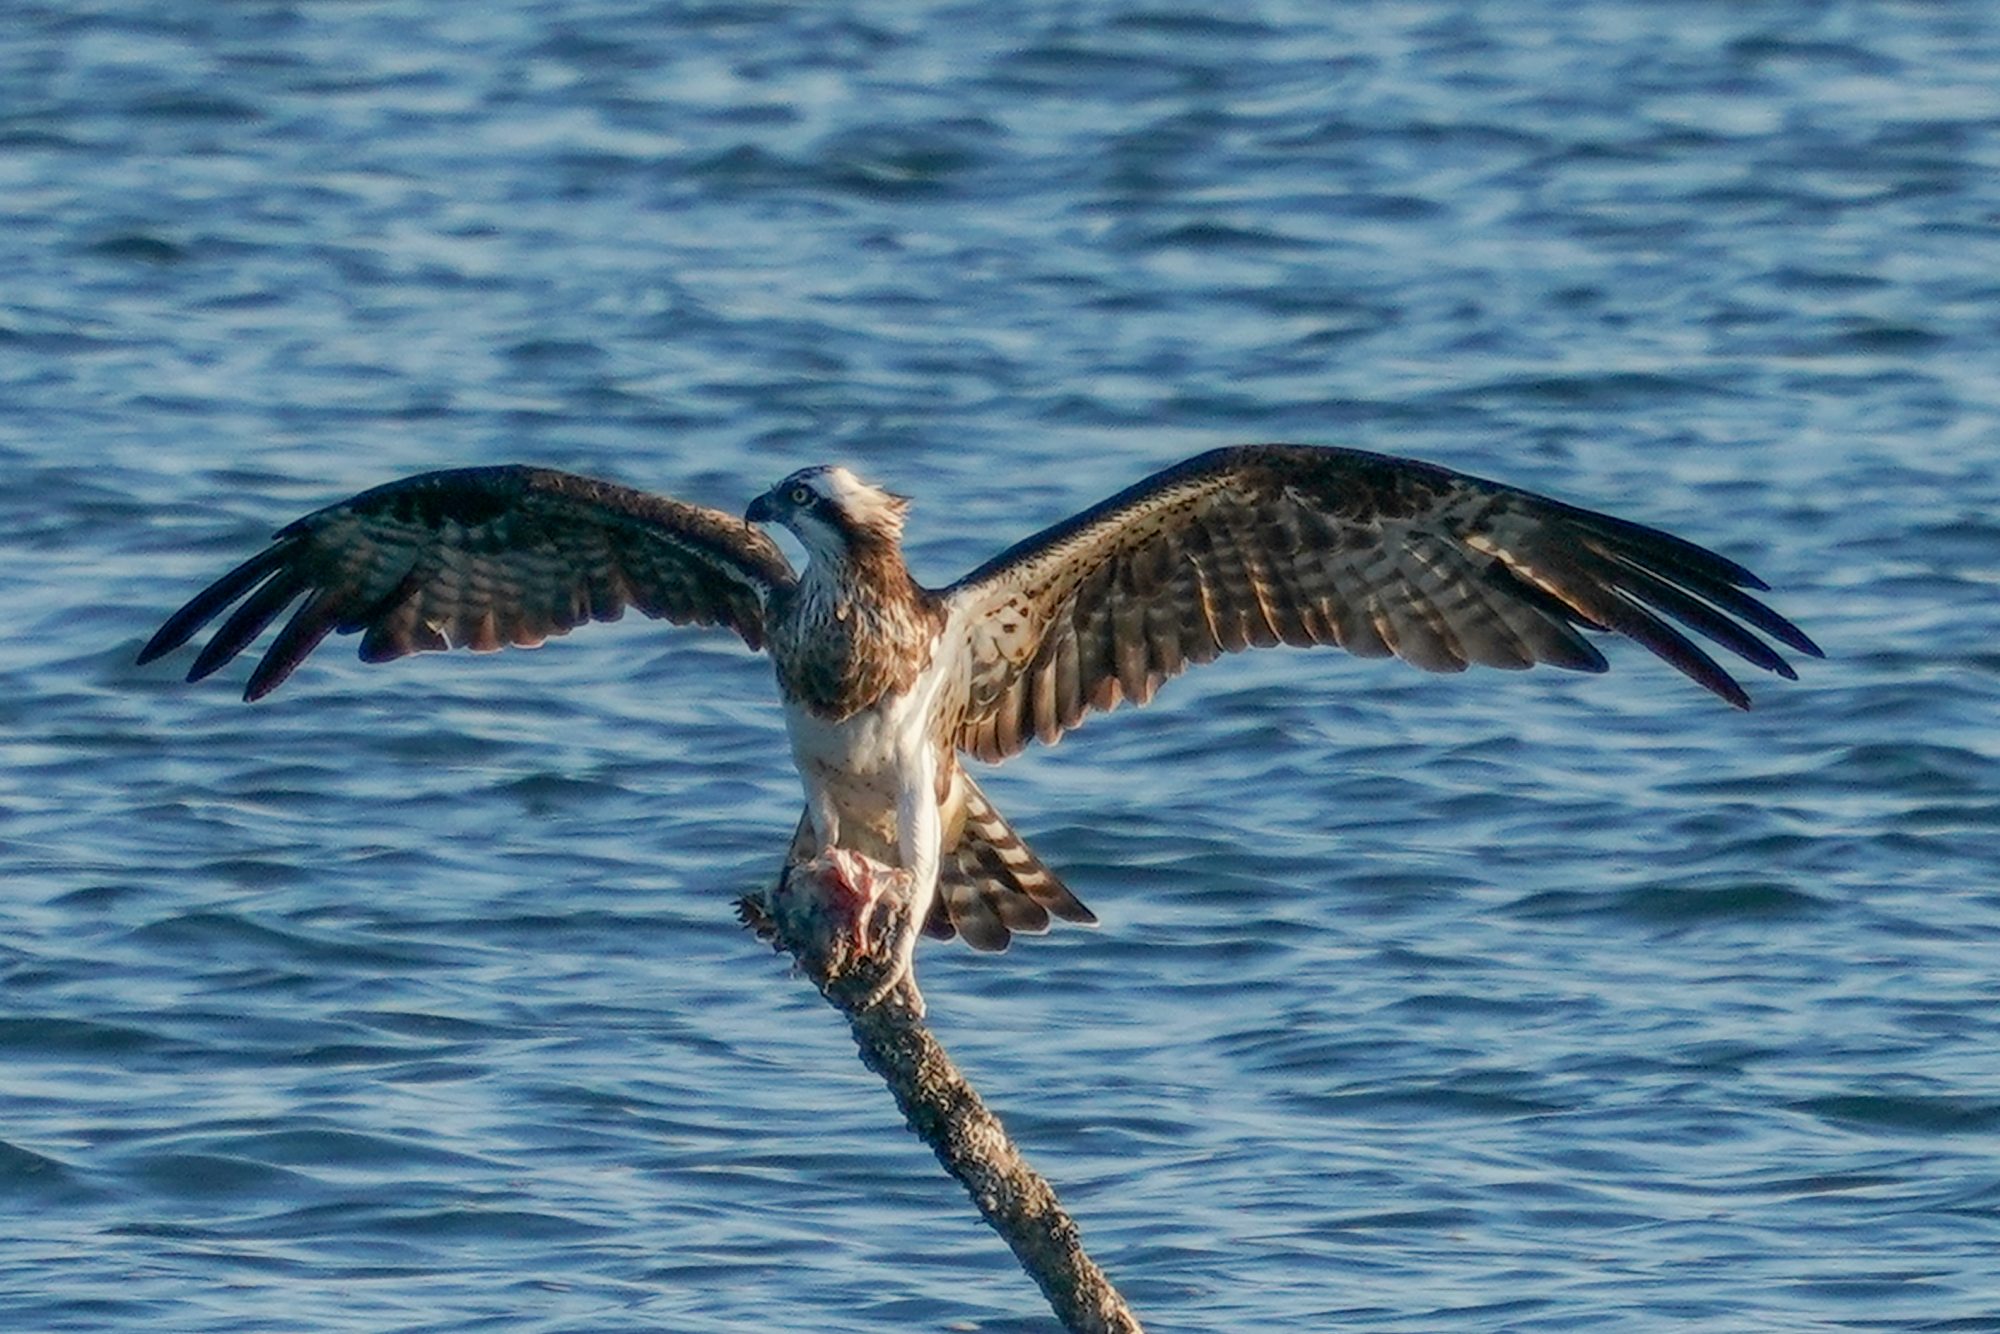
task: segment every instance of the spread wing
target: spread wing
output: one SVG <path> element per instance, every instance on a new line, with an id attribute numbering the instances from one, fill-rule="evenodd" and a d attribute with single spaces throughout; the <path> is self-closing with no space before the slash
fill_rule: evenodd
<path id="1" fill-rule="evenodd" d="M 1459 671 L 1472 664 L 1518 669 L 1541 663 L 1599 673 L 1607 661 L 1579 630 L 1621 632 L 1738 708 L 1749 706 L 1743 689 L 1675 623 L 1764 669 L 1795 680 L 1794 670 L 1755 630 L 1800 653 L 1822 656 L 1804 632 L 1744 590 L 1768 587 L 1742 566 L 1671 534 L 1429 464 L 1345 449 L 1274 445 L 1224 448 L 1186 460 L 1009 549 L 942 593 L 968 647 L 969 703 L 957 744 L 989 761 L 1016 753 L 1035 737 L 1051 743 L 1093 709 L 1111 709 L 1123 698 L 1143 703 L 1184 667 L 1251 646 L 1333 644 L 1361 656 L 1397 656 L 1428 671 Z"/>
<path id="2" fill-rule="evenodd" d="M 572 474 L 522 465 L 436 471 L 389 483 L 304 517 L 278 531 L 271 546 L 222 577 L 177 611 L 140 652 L 141 664 L 179 647 L 232 604 L 236 607 L 196 658 L 187 679 L 200 680 L 231 660 L 292 604 L 298 604 L 249 679 L 244 698 L 253 701 L 277 687 L 329 633 L 363 633 L 359 656 L 374 663 L 429 649 L 533 646 L 591 620 L 616 620 L 628 606 L 670 622 L 728 626 L 754 648 L 762 647 L 764 597 L 795 579 L 786 557 L 767 536 L 726 513 Z"/>

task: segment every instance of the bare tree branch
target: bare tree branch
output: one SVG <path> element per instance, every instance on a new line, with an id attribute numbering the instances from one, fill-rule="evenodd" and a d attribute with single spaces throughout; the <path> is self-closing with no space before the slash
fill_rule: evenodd
<path id="1" fill-rule="evenodd" d="M 773 893 L 744 899 L 739 905 L 746 924 L 793 958 L 826 999 L 847 1018 L 864 1063 L 887 1083 L 912 1130 L 929 1146 L 1041 1288 L 1065 1328 L 1075 1334 L 1140 1334 L 1141 1326 L 1104 1274 L 1083 1250 L 1078 1230 L 1047 1182 L 1026 1163 L 998 1119 L 989 1111 L 924 1022 L 925 1004 L 909 973 L 887 985 L 900 946 L 914 930 L 906 895 L 908 874 L 836 848 L 829 855 L 789 868 Z"/>

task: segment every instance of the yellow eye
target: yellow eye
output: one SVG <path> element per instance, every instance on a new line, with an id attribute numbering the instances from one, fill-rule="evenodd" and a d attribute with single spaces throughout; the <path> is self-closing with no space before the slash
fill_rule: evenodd
<path id="1" fill-rule="evenodd" d="M 806 505 L 811 498 L 811 491 L 806 486 L 800 485 L 793 487 L 789 495 L 789 499 L 792 504 L 800 506 Z"/>

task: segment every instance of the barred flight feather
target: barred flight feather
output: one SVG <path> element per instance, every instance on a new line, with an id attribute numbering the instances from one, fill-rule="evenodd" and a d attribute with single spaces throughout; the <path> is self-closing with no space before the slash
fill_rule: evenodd
<path id="1" fill-rule="evenodd" d="M 1008 550 L 944 591 L 947 604 L 970 626 L 1003 603 L 1028 630 L 1002 641 L 976 632 L 959 746 L 984 759 L 1003 759 L 1036 738 L 1053 742 L 1091 710 L 1147 699 L 1188 665 L 1253 646 L 1335 644 L 1358 656 L 1397 656 L 1426 671 L 1455 672 L 1472 665 L 1519 669 L 1541 662 L 1573 670 L 1602 671 L 1606 660 L 1578 631 L 1621 632 L 1733 705 L 1748 706 L 1744 689 L 1676 623 L 1762 670 L 1790 677 L 1794 671 L 1759 633 L 1803 654 L 1820 655 L 1802 631 L 1746 591 L 1765 585 L 1738 563 L 1664 532 L 1421 462 L 1346 450 L 1300 446 L 1248 446 L 1212 451 L 1162 472 Z"/>
<path id="2" fill-rule="evenodd" d="M 143 648 L 142 663 L 177 648 L 226 609 L 236 606 L 194 662 L 189 679 L 206 677 L 239 654 L 294 602 L 304 599 L 267 650 L 244 692 L 252 700 L 273 690 L 331 633 L 362 633 L 360 657 L 372 662 L 457 646 L 481 651 L 534 646 L 592 620 L 616 620 L 629 605 L 668 621 L 726 626 L 754 647 L 762 646 L 764 594 L 795 581 L 789 564 L 767 535 L 722 512 L 548 469 L 507 466 L 431 472 L 379 487 L 300 519 L 280 531 L 273 545 L 192 598 Z"/>

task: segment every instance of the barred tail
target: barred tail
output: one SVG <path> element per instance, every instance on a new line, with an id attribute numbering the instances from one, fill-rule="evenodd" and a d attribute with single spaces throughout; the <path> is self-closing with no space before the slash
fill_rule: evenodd
<path id="1" fill-rule="evenodd" d="M 1014 932 L 1041 933 L 1048 929 L 1052 915 L 1071 922 L 1094 924 L 1097 918 L 1031 850 L 962 769 L 954 776 L 963 810 L 962 827 L 955 845 L 943 851 L 938 893 L 925 932 L 940 939 L 958 935 L 977 950 L 1004 950 Z"/>

